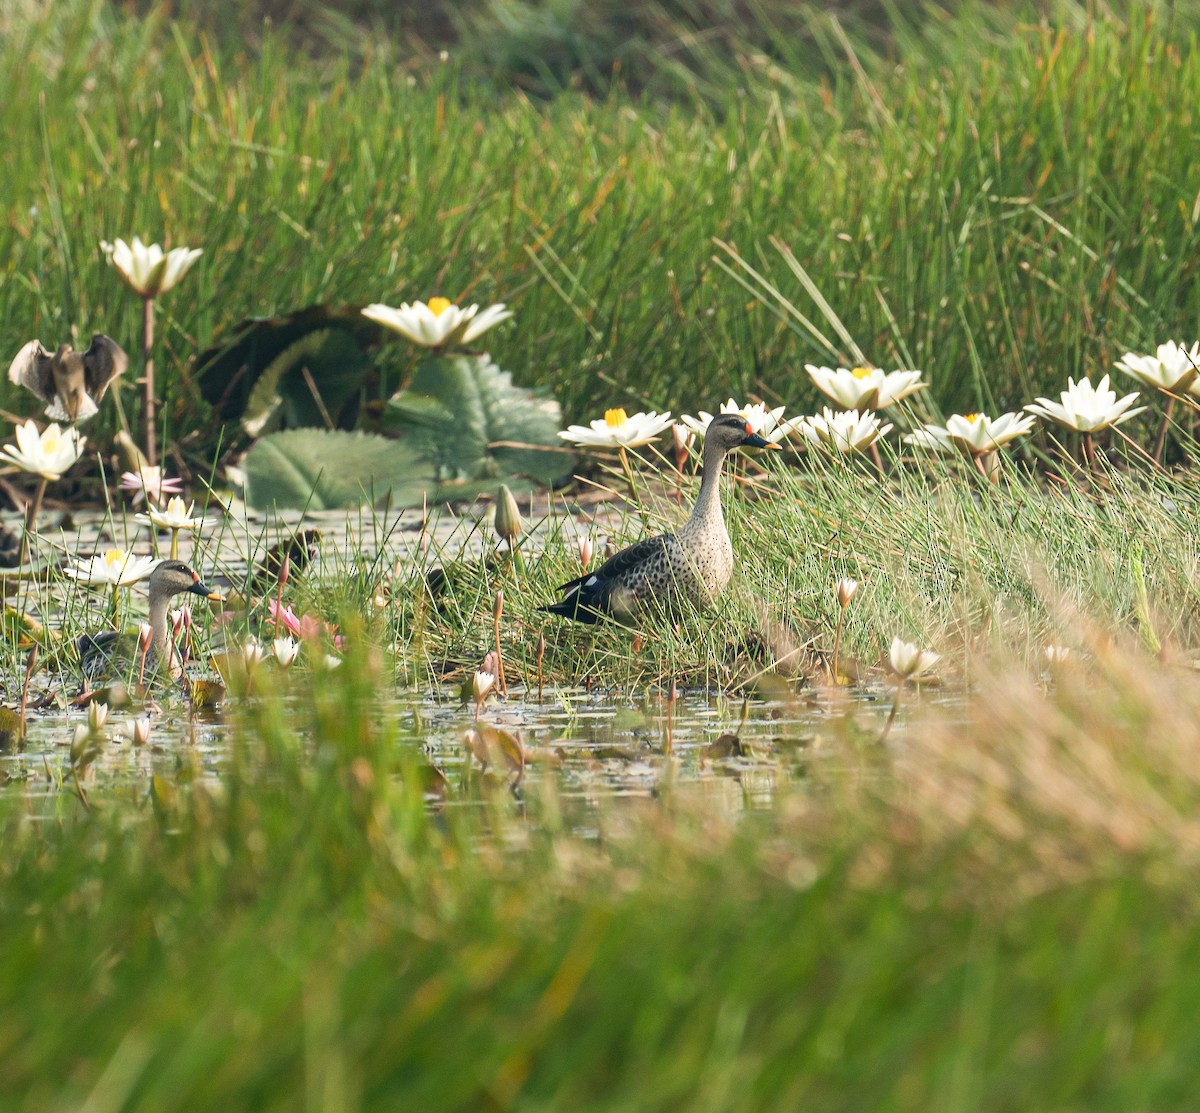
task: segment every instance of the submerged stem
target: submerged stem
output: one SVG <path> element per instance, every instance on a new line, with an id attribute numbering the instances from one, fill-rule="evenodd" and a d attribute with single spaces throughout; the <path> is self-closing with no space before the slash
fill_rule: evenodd
<path id="1" fill-rule="evenodd" d="M 838 667 L 840 644 L 844 620 L 845 609 L 843 606 L 839 611 L 835 634 L 835 638 L 832 661 L 832 683 L 836 686 L 840 686 L 840 680 Z"/>
<path id="2" fill-rule="evenodd" d="M 23 567 L 28 560 L 30 548 L 30 539 L 34 531 L 37 516 L 41 506 L 48 481 L 45 477 L 40 477 L 39 482 L 34 495 L 26 507 L 26 514 L 19 555 L 18 565 Z"/>
<path id="3" fill-rule="evenodd" d="M 904 681 L 900 679 L 896 685 L 896 692 L 894 701 L 883 731 L 880 736 L 879 740 L 879 744 L 883 744 L 888 737 L 897 715 L 900 704 Z"/>

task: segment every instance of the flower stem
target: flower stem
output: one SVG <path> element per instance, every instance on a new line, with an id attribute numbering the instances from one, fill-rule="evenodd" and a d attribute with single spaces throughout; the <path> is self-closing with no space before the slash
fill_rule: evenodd
<path id="1" fill-rule="evenodd" d="M 146 296 L 143 300 L 143 347 L 144 369 L 144 414 L 146 457 L 149 465 L 154 466 L 157 462 L 156 439 L 156 405 L 154 379 L 153 348 L 154 332 L 154 299 Z"/>
<path id="2" fill-rule="evenodd" d="M 119 608 L 119 599 L 120 585 L 114 583 L 112 591 L 113 615 L 113 628 L 118 631 L 120 630 Z"/>
<path id="3" fill-rule="evenodd" d="M 903 682 L 901 679 L 896 686 L 896 692 L 892 707 L 882 733 L 879 739 L 879 744 L 883 744 L 888 737 L 897 715 L 901 700 L 901 694 L 903 690 Z"/>
<path id="4" fill-rule="evenodd" d="M 30 541 L 48 482 L 45 477 L 40 477 L 38 486 L 33 497 L 27 505 L 26 514 L 18 564 L 23 567 L 29 558 Z"/>
<path id="5" fill-rule="evenodd" d="M 170 560 L 178 560 L 178 539 L 179 529 L 172 529 L 171 534 L 171 543 Z"/>
<path id="6" fill-rule="evenodd" d="M 1095 454 L 1092 435 L 1089 431 L 1082 434 L 1081 452 L 1085 466 L 1090 470 L 1095 470 Z"/>
<path id="7" fill-rule="evenodd" d="M 834 686 L 840 686 L 840 680 L 838 666 L 839 659 L 840 643 L 842 633 L 845 611 L 843 606 L 839 611 L 835 634 L 835 638 L 832 661 L 832 682 Z"/>
<path id="8" fill-rule="evenodd" d="M 1176 398 L 1170 397 L 1167 403 L 1162 422 L 1155 440 L 1152 452 L 1152 459 L 1155 464 L 1160 464 L 1164 447 L 1167 430 L 1171 420 L 1176 403 Z"/>

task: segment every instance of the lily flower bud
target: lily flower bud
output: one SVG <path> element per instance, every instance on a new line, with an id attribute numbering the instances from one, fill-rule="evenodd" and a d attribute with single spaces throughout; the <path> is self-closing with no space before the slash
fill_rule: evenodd
<path id="1" fill-rule="evenodd" d="M 507 485 L 501 484 L 498 492 L 494 515 L 494 525 L 497 534 L 511 546 L 522 533 L 523 525 L 522 518 L 515 498 Z"/>

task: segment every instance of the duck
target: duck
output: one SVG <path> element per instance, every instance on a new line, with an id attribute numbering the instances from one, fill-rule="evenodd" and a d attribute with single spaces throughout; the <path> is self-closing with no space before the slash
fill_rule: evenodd
<path id="1" fill-rule="evenodd" d="M 149 578 L 149 623 L 151 630 L 150 643 L 146 655 L 144 676 L 154 678 L 163 662 L 170 662 L 168 670 L 171 679 L 178 680 L 184 671 L 177 654 L 172 651 L 169 631 L 168 608 L 170 601 L 179 594 L 188 593 L 217 601 L 223 597 L 203 584 L 200 575 L 184 562 L 177 560 L 164 560 L 157 565 Z M 82 635 L 74 643 L 85 676 L 90 682 L 126 669 L 131 661 L 136 663 L 139 671 L 141 650 L 135 637 L 115 630 Z"/>
<path id="2" fill-rule="evenodd" d="M 539 609 L 576 622 L 595 623 L 608 618 L 627 625 L 641 613 L 656 606 L 672 609 L 681 601 L 703 610 L 712 607 L 727 586 L 733 571 L 733 550 L 722 513 L 720 479 L 727 454 L 741 448 L 778 449 L 782 446 L 758 435 L 742 415 L 734 413 L 715 417 L 705 431 L 701 486 L 690 517 L 677 531 L 646 538 L 614 554 L 595 570 L 559 586 L 560 599 Z"/>
<path id="3" fill-rule="evenodd" d="M 87 420 L 98 412 L 98 405 L 111 383 L 128 367 L 128 356 L 117 343 L 105 335 L 98 333 L 93 335 L 89 348 L 80 354 L 68 343 L 61 344 L 52 354 L 36 338 L 27 342 L 12 361 L 9 371 L 9 382 L 24 387 L 47 404 L 45 412 L 52 420 L 76 423 Z"/>

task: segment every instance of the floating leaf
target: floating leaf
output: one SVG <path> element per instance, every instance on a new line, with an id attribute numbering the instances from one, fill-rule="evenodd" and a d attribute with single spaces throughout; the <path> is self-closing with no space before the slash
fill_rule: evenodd
<path id="1" fill-rule="evenodd" d="M 325 305 L 312 305 L 280 317 L 247 319 L 238 324 L 231 339 L 215 345 L 199 355 L 195 374 L 205 400 L 214 406 L 224 421 L 239 420 L 246 411 L 253 390 L 259 379 L 285 350 L 310 334 L 320 331 L 335 331 L 358 350 L 357 372 L 360 379 L 369 365 L 364 353 L 379 342 L 379 327 L 363 317 L 358 305 L 335 309 Z M 334 413 L 321 382 L 313 371 L 327 408 Z"/>
<path id="2" fill-rule="evenodd" d="M 376 435 L 308 428 L 279 432 L 261 439 L 249 450 L 244 461 L 246 503 L 257 509 L 280 508 L 338 509 L 390 498 L 393 505 L 420 506 L 424 493 L 433 486 L 433 468 L 413 446 Z"/>
<path id="3" fill-rule="evenodd" d="M 352 400 L 356 402 L 362 378 L 369 361 L 351 333 L 342 330 L 322 329 L 307 334 L 292 343 L 276 356 L 260 375 L 251 390 L 242 419 L 243 430 L 250 436 L 258 436 L 269 427 L 298 428 L 333 424 L 349 428 L 354 423 L 343 412 Z"/>
<path id="4" fill-rule="evenodd" d="M 222 684 L 214 681 L 198 680 L 191 682 L 189 694 L 193 709 L 212 709 L 220 706 L 225 697 L 226 689 Z"/>
<path id="5" fill-rule="evenodd" d="M 726 732 L 704 748 L 704 756 L 715 760 L 733 757 L 744 757 L 747 752 L 738 735 Z"/>
<path id="6" fill-rule="evenodd" d="M 525 751 L 522 743 L 517 736 L 508 731 L 483 722 L 479 722 L 464 732 L 464 743 L 485 770 L 490 766 L 507 770 L 513 785 L 519 783 L 523 776 L 525 767 Z"/>
<path id="7" fill-rule="evenodd" d="M 0 753 L 8 754 L 16 751 L 24 736 L 24 725 L 18 712 L 5 706 L 0 706 Z"/>
<path id="8" fill-rule="evenodd" d="M 421 363 L 410 386 L 390 399 L 384 412 L 383 427 L 413 445 L 436 464 L 438 479 L 451 484 L 521 475 L 549 486 L 570 474 L 576 460 L 557 435 L 562 423 L 558 402 L 512 384 L 511 377 L 486 356 L 432 356 Z"/>

